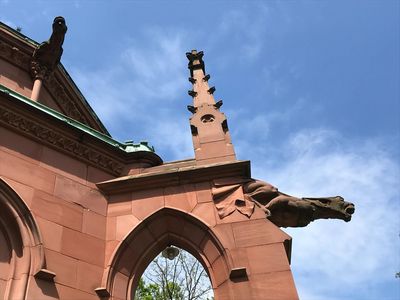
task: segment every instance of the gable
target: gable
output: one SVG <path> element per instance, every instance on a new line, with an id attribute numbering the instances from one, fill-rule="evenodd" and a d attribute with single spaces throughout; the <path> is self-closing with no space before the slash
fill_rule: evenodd
<path id="1" fill-rule="evenodd" d="M 31 64 L 32 56 L 39 43 L 25 36 L 19 32 L 0 22 L 0 84 L 24 96 L 29 98 L 31 94 L 33 85 L 33 80 L 31 76 Z M 73 119 L 109 136 L 109 133 L 67 72 L 60 62 L 52 73 L 42 86 L 44 87 L 38 102 L 47 106 Z"/>

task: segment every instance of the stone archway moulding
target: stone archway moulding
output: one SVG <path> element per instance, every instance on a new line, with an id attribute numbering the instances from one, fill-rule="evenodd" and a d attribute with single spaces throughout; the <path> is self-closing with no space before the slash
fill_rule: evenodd
<path id="1" fill-rule="evenodd" d="M 217 237 L 208 226 L 194 216 L 178 210 L 169 208 L 162 208 L 151 215 L 141 222 L 132 230 L 119 245 L 114 252 L 106 268 L 103 278 L 103 287 L 96 289 L 97 294 L 101 297 L 109 297 L 112 299 L 131 299 L 137 286 L 139 279 L 151 261 L 168 245 L 174 245 L 183 249 L 189 252 L 200 261 L 207 272 L 211 281 L 216 299 L 218 299 L 217 287 L 222 283 L 229 279 L 229 271 L 232 264 L 229 255 Z"/>
<path id="2" fill-rule="evenodd" d="M 43 244 L 39 228 L 32 214 L 28 207 L 18 194 L 8 185 L 4 179 L 0 177 L 0 226 L 8 242 L 11 251 L 9 279 L 5 293 L 5 299 L 25 299 L 28 282 L 31 275 L 39 278 L 48 280 L 54 278 L 55 274 L 45 269 L 45 261 Z"/>

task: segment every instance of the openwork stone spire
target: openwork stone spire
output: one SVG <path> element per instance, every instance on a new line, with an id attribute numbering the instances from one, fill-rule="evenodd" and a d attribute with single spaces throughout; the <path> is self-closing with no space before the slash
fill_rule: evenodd
<path id="1" fill-rule="evenodd" d="M 190 73 L 189 81 L 193 84 L 193 89 L 188 91 L 189 95 L 193 97 L 193 105 L 189 105 L 188 109 L 193 115 L 190 120 L 195 156 L 198 164 L 205 164 L 226 161 L 232 161 L 236 159 L 228 128 L 226 116 L 219 110 L 222 105 L 222 100 L 216 102 L 213 95 L 215 91 L 215 87 L 209 87 L 208 82 L 211 76 L 206 74 L 202 51 L 198 52 L 195 49 L 185 54 L 189 61 L 188 66 Z"/>

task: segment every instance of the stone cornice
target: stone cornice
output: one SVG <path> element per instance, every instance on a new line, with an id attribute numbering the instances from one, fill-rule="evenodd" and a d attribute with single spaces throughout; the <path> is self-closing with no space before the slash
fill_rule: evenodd
<path id="1" fill-rule="evenodd" d="M 107 130 L 98 118 L 62 65 L 59 63 L 57 67 L 54 71 L 44 83 L 45 87 L 60 107 L 62 111 L 62 113 L 101 132 L 105 134 L 109 135 Z M 33 53 L 39 44 L 0 22 L 0 57 L 29 73 L 31 72 L 31 62 Z"/>
<path id="2" fill-rule="evenodd" d="M 101 182 L 96 184 L 98 188 L 108 195 L 112 194 L 128 192 L 140 190 L 192 183 L 207 181 L 218 178 L 231 177 L 250 178 L 250 161 L 233 161 L 197 166 L 192 166 L 180 167 L 168 170 L 161 170 L 154 172 L 148 172 L 135 175 L 130 175 L 107 181 Z"/>
<path id="3" fill-rule="evenodd" d="M 0 124 L 10 129 L 39 142 L 56 149 L 61 152 L 74 157 L 91 165 L 115 176 L 121 176 L 126 165 L 133 162 L 145 163 L 150 166 L 155 166 L 161 164 L 162 160 L 150 149 L 143 145 L 138 145 L 138 151 L 126 152 L 125 149 L 127 145 L 114 140 L 88 127 L 43 106 L 19 95 L 20 99 L 3 88 L 0 91 Z"/>

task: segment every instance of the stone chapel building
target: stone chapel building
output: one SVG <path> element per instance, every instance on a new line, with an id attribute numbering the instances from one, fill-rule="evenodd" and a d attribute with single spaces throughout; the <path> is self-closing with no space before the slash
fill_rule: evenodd
<path id="1" fill-rule="evenodd" d="M 64 37 L 67 27 L 62 16 L 54 20 L 51 40 L 40 44 L 0 22 L 0 299 L 132 299 L 140 277 L 152 259 L 169 245 L 175 245 L 188 251 L 200 261 L 209 275 L 216 300 L 231 299 L 298 299 L 290 267 L 291 237 L 278 227 L 303 226 L 318 218 L 340 218 L 349 222 L 355 206 L 339 197 L 300 199 L 283 194 L 271 185 L 251 178 L 250 161 L 237 161 L 230 137 L 227 119 L 221 111 L 222 101 L 215 102 L 213 95 L 215 88 L 209 87 L 202 52 L 192 51 L 187 54 L 193 104 L 188 107 L 192 114 L 188 128 L 192 133 L 195 158 L 165 163 L 148 143 L 122 143 L 112 138 L 60 62 Z"/>

